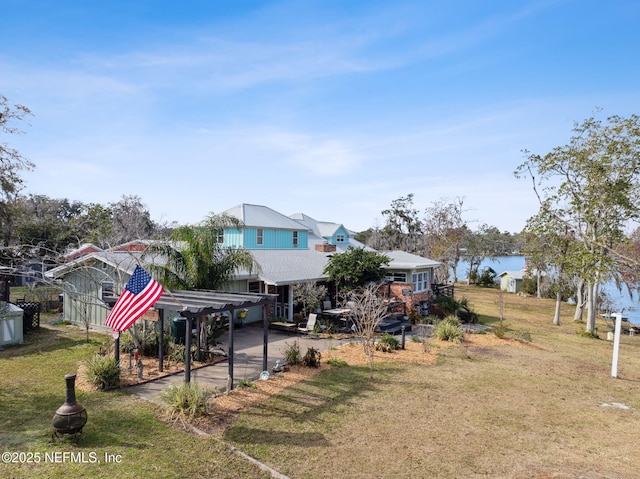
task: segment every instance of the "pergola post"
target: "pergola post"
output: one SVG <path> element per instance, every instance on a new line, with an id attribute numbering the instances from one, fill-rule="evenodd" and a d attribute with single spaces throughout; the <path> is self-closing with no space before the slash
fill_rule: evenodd
<path id="1" fill-rule="evenodd" d="M 160 327 L 159 336 L 159 352 L 158 350 L 159 363 L 158 368 L 159 372 L 163 372 L 164 348 L 164 309 L 161 309 L 158 311 L 159 315 L 159 329 Z"/>
<path id="2" fill-rule="evenodd" d="M 263 366 L 262 371 L 268 371 L 268 342 L 269 320 L 268 309 L 266 305 L 261 308 L 263 317 Z M 273 307 L 275 312 L 276 301 L 274 301 Z"/>
<path id="3" fill-rule="evenodd" d="M 229 348 L 228 357 L 229 355 L 228 364 L 228 388 L 227 393 L 233 389 L 234 373 L 234 319 L 235 318 L 231 317 L 229 323 Z"/>
<path id="4" fill-rule="evenodd" d="M 191 315 L 186 317 L 185 346 L 185 384 L 190 383 L 190 376 L 191 362 L 190 351 L 191 347 L 192 327 L 192 319 Z"/>

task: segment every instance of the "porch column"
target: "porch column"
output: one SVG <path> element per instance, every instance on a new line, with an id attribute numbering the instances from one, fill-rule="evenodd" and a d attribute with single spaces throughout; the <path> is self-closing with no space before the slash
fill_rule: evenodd
<path id="1" fill-rule="evenodd" d="M 287 319 L 289 323 L 293 322 L 294 297 L 294 291 L 293 285 L 289 285 L 288 288 L 288 317 Z"/>

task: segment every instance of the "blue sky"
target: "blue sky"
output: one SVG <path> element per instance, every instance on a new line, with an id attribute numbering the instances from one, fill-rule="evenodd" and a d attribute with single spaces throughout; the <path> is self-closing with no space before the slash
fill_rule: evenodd
<path id="1" fill-rule="evenodd" d="M 287 215 L 302 211 L 318 220 L 339 222 L 356 231 L 383 224 L 381 212 L 395 199 L 414 193 L 414 206 L 422 212 L 436 200 L 463 198 L 470 227 L 485 223 L 516 233 L 538 208 L 529 182 L 512 175 L 523 159 L 523 148 L 540 154 L 569 141 L 572 125 L 603 109 L 601 116 L 639 114 L 640 3 L 634 0 L 410 1 L 130 1 L 0 0 L 0 92 L 16 103 L 27 105 L 34 113 L 24 135 L 4 138 L 38 166 L 26 176 L 26 192 L 101 204 L 118 201 L 122 195 L 139 195 L 156 221 L 192 223 L 241 203 L 263 204 Z"/>

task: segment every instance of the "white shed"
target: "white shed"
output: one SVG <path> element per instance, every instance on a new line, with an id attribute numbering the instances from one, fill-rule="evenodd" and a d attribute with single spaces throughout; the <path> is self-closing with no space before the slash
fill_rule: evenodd
<path id="1" fill-rule="evenodd" d="M 506 271 L 498 275 L 500 279 L 500 289 L 504 291 L 515 293 L 519 292 L 522 287 L 522 283 L 525 275 L 525 271 Z"/>
<path id="2" fill-rule="evenodd" d="M 0 346 L 16 344 L 23 344 L 23 310 L 14 304 L 3 302 L 0 305 Z"/>

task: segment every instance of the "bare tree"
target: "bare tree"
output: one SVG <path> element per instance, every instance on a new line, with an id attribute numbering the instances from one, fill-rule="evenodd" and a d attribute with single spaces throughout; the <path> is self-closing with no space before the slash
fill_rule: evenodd
<path id="1" fill-rule="evenodd" d="M 390 246 L 388 249 L 397 249 L 413 253 L 417 252 L 418 248 L 418 244 L 421 238 L 422 223 L 418 217 L 419 211 L 413 208 L 413 194 L 411 193 L 405 197 L 401 197 L 391 202 L 390 208 L 386 209 L 381 212 L 387 221 L 381 235 L 385 236 Z"/>
<path id="2" fill-rule="evenodd" d="M 11 104 L 5 96 L 0 93 L 0 231 L 3 245 L 8 247 L 11 243 L 12 234 L 15 228 L 15 218 L 18 213 L 16 204 L 19 193 L 23 186 L 23 180 L 20 174 L 23 171 L 29 171 L 34 169 L 35 165 L 24 157 L 19 151 L 9 146 L 5 141 L 5 136 L 21 134 L 22 132 L 14 123 L 27 120 L 31 113 L 28 108 L 19 104 Z"/>
<path id="3" fill-rule="evenodd" d="M 343 306 L 350 309 L 350 318 L 353 322 L 352 330 L 360 340 L 362 344 L 364 352 L 369 362 L 371 380 L 373 377 L 373 365 L 376 341 L 376 331 L 380 322 L 388 313 L 388 307 L 383 297 L 378 294 L 379 285 L 372 283 L 357 290 L 354 290 L 346 294 L 343 300 Z"/>
<path id="4" fill-rule="evenodd" d="M 463 198 L 458 198 L 451 202 L 443 199 L 433 202 L 431 206 L 426 208 L 423 227 L 426 256 L 444 264 L 446 271 L 445 279 L 448 279 L 448 270 L 451 269 L 453 276 L 453 283 L 457 282 L 457 268 L 462 256 L 462 246 L 468 231 L 463 215 Z"/>

